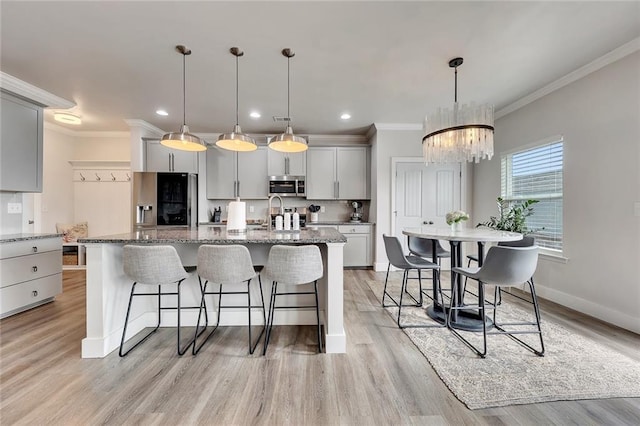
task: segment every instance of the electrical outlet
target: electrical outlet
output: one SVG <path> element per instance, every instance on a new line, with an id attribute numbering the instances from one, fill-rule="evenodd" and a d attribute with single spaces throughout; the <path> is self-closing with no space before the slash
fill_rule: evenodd
<path id="1" fill-rule="evenodd" d="M 225 212 L 228 212 L 228 207 L 229 209 L 228 205 L 229 204 L 225 205 Z"/>
<path id="2" fill-rule="evenodd" d="M 325 211 L 325 206 L 321 206 L 320 211 L 320 212 L 324 213 Z"/>
<path id="3" fill-rule="evenodd" d="M 249 211 L 250 213 L 254 213 L 254 209 L 255 210 L 253 205 L 250 205 L 249 207 Z"/>
<path id="4" fill-rule="evenodd" d="M 20 203 L 9 203 L 7 204 L 8 208 L 8 214 L 18 214 L 22 213 L 22 204 Z"/>

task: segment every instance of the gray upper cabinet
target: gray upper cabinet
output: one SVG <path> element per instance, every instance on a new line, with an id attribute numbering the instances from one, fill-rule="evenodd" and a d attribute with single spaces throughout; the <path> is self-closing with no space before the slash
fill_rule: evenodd
<path id="1" fill-rule="evenodd" d="M 287 153 L 279 152 L 268 148 L 267 160 L 268 176 L 275 176 L 289 175 L 296 176 L 306 176 L 306 152 L 298 153 Z"/>
<path id="2" fill-rule="evenodd" d="M 206 153 L 207 183 L 206 190 L 208 199 L 232 199 L 238 197 L 246 199 L 266 199 L 268 195 L 267 166 L 267 147 L 261 147 L 251 152 L 235 152 L 213 147 L 208 149 Z"/>
<path id="3" fill-rule="evenodd" d="M 0 190 L 4 191 L 27 192 L 42 192 L 43 148 L 43 110 L 42 106 L 13 95 L 2 90 L 1 94 L 0 117 Z"/>
<path id="4" fill-rule="evenodd" d="M 310 147 L 307 152 L 307 174 L 306 185 L 307 199 L 327 199 L 356 200 L 369 199 L 369 164 L 367 147 Z"/>
<path id="5" fill-rule="evenodd" d="M 152 172 L 170 172 L 193 173 L 198 173 L 198 152 L 183 151 L 166 147 L 160 144 L 160 140 L 147 140 L 145 144 L 145 171 Z"/>

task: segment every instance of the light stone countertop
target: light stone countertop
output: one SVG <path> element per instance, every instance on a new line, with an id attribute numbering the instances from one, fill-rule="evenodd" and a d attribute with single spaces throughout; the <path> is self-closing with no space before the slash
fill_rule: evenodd
<path id="1" fill-rule="evenodd" d="M 290 231 L 277 232 L 260 229 L 248 229 L 246 233 L 238 234 L 227 233 L 224 227 L 218 226 L 200 226 L 196 228 L 148 229 L 121 234 L 84 238 L 80 238 L 77 242 L 85 244 L 102 243 L 172 244 L 177 243 L 218 244 L 235 244 L 239 243 L 254 244 L 285 244 L 290 243 L 305 244 L 328 243 L 346 243 L 346 238 L 336 230 L 331 228 L 303 229 L 298 232 Z"/>
<path id="2" fill-rule="evenodd" d="M 64 234 L 56 233 L 16 233 L 14 234 L 10 234 L 0 235 L 0 243 L 5 243 L 32 240 L 50 238 L 58 237 L 62 237 Z"/>

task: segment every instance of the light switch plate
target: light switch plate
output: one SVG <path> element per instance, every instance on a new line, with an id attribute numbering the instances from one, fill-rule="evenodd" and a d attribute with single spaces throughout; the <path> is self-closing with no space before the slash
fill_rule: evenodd
<path id="1" fill-rule="evenodd" d="M 320 211 L 320 212 L 324 213 L 325 211 L 325 206 L 321 206 Z"/>
<path id="2" fill-rule="evenodd" d="M 22 213 L 22 204 L 20 203 L 9 203 L 7 204 L 8 208 L 8 214 L 18 214 Z"/>
<path id="3" fill-rule="evenodd" d="M 249 212 L 251 213 L 255 212 L 253 211 L 255 210 L 253 205 L 250 205 L 249 208 Z"/>

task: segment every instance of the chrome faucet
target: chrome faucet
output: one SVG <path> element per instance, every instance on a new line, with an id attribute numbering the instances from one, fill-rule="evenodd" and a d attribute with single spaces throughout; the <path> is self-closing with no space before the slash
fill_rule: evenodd
<path id="1" fill-rule="evenodd" d="M 267 220 L 268 226 L 268 230 L 272 232 L 272 225 L 271 214 L 272 202 L 273 198 L 275 198 L 279 199 L 280 203 L 280 215 L 284 215 L 284 210 L 283 201 L 281 197 L 277 195 L 273 195 L 269 197 L 268 202 Z"/>

